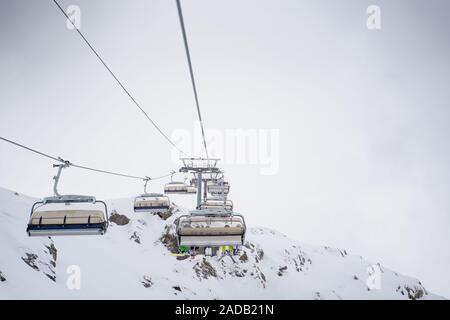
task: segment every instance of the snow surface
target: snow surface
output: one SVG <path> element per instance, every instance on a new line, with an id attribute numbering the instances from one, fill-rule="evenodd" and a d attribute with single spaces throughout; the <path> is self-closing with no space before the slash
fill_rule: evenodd
<path id="1" fill-rule="evenodd" d="M 29 238 L 25 231 L 30 209 L 35 199 L 0 188 L 0 299 L 414 299 L 442 299 L 426 291 L 418 280 L 401 275 L 381 266 L 381 288 L 369 290 L 366 283 L 368 267 L 374 264 L 358 256 L 348 254 L 345 250 L 301 244 L 276 231 L 265 228 L 248 228 L 245 246 L 240 255 L 235 257 L 235 263 L 228 255 L 221 260 L 217 257 L 205 257 L 200 255 L 182 260 L 173 255 L 161 240 L 165 233 L 165 239 L 173 240 L 175 219 L 187 211 L 176 206 L 172 208 L 173 215 L 166 220 L 154 215 L 133 212 L 133 198 L 107 201 L 110 210 L 126 216 L 130 219 L 128 224 L 120 226 L 112 222 L 107 233 L 102 236 L 83 236 L 40 238 Z M 70 266 L 78 266 L 81 273 L 81 286 L 79 290 L 69 288 L 66 283 L 71 279 Z"/>

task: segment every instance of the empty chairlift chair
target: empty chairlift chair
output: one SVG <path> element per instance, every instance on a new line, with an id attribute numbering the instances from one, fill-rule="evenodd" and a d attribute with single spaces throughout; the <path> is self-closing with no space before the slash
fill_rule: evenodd
<path id="1" fill-rule="evenodd" d="M 164 187 L 164 193 L 167 194 L 186 194 L 188 185 L 187 185 L 183 182 L 172 182 L 174 181 L 167 183 Z"/>
<path id="2" fill-rule="evenodd" d="M 70 235 L 100 235 L 106 232 L 108 224 L 108 220 L 107 207 L 105 202 L 96 200 L 96 198 L 91 196 L 69 195 L 44 198 L 43 200 L 35 203 L 32 208 L 31 215 L 27 228 L 27 232 L 29 236 L 47 236 Z M 73 209 L 68 207 L 75 205 L 88 204 L 95 207 L 96 203 L 102 203 L 104 210 L 94 208 L 90 209 L 84 208 Z M 42 205 L 63 204 L 66 208 L 57 207 L 52 210 L 38 210 Z"/>
<path id="3" fill-rule="evenodd" d="M 167 183 L 164 188 L 164 193 L 167 194 L 184 194 L 182 195 L 189 194 L 195 194 L 197 190 L 196 189 L 195 187 L 188 184 L 184 182 L 178 181 L 172 181 L 168 183 Z"/>
<path id="4" fill-rule="evenodd" d="M 54 166 L 59 167 L 54 186 L 55 196 L 51 197 L 47 197 L 42 200 L 35 203 L 32 207 L 29 222 L 27 228 L 27 232 L 29 236 L 48 236 L 71 235 L 99 235 L 103 234 L 107 231 L 108 223 L 108 210 L 105 202 L 97 200 L 94 196 L 71 195 L 60 195 L 57 191 L 57 186 L 62 169 L 68 167 L 68 163 Z M 53 209 L 42 210 L 42 207 L 53 207 Z"/>
<path id="5" fill-rule="evenodd" d="M 244 243 L 246 228 L 243 216 L 223 209 L 207 209 L 205 210 L 195 210 L 190 212 L 190 215 L 181 216 L 178 221 L 177 228 L 178 244 L 180 249 L 186 250 L 186 248 L 211 255 L 218 251 L 222 247 L 226 246 L 230 248 L 236 249 Z"/>

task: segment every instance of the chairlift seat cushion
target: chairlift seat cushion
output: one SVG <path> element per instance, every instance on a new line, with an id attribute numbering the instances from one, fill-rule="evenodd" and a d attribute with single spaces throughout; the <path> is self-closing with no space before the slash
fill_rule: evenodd
<path id="1" fill-rule="evenodd" d="M 53 211 L 37 211 L 33 213 L 29 223 L 29 225 L 68 225 L 75 224 L 73 225 L 86 224 L 100 224 L 105 223 L 104 213 L 99 210 L 55 210 Z"/>

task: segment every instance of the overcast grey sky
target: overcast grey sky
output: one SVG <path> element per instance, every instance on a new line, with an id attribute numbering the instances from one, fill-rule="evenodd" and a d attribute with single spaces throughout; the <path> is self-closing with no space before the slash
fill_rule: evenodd
<path id="1" fill-rule="evenodd" d="M 419 278 L 430 291 L 450 297 L 450 251 L 449 218 L 450 150 L 449 104 L 450 98 L 450 2 L 417 0 L 373 1 L 357 0 L 227 1 L 183 0 L 183 10 L 206 128 L 222 131 L 238 129 L 279 129 L 279 171 L 273 175 L 262 175 L 258 164 L 224 164 L 232 189 L 231 198 L 250 226 L 272 227 L 300 241 L 344 248 L 405 274 Z M 171 148 L 132 104 L 74 31 L 66 28 L 66 21 L 51 0 L 0 0 L 0 135 L 81 164 L 139 175 L 159 176 L 177 167 L 171 159 Z M 192 131 L 196 114 L 174 0 L 92 1 L 60 0 L 61 6 L 78 5 L 81 9 L 81 29 L 146 110 L 170 136 L 181 129 Z M 51 162 L 0 142 L 0 186 L 38 197 L 51 195 L 53 170 Z M 89 173 L 72 168 L 63 173 L 60 192 L 90 194 L 106 199 L 133 196 L 143 191 L 141 182 Z M 366 9 L 371 3 L 381 7 L 381 30 L 368 30 Z M 161 191 L 163 184 L 162 180 L 152 185 L 154 191 Z M 188 206 L 192 200 L 176 200 Z"/>

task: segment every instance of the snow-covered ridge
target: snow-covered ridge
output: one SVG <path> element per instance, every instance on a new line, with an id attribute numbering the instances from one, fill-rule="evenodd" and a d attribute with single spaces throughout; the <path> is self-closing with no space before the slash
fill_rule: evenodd
<path id="1" fill-rule="evenodd" d="M 227 256 L 220 260 L 216 257 L 177 257 L 171 254 L 174 249 L 174 220 L 186 211 L 176 206 L 172 208 L 172 215 L 165 220 L 149 214 L 134 214 L 133 209 L 133 198 L 108 201 L 110 212 L 114 214 L 108 231 L 104 236 L 29 238 L 25 231 L 30 208 L 35 199 L 0 188 L 0 299 L 36 299 L 167 299 L 436 299 L 441 298 L 428 292 L 418 280 L 401 275 L 381 266 L 380 289 L 369 289 L 366 283 L 368 266 L 374 265 L 361 257 L 348 254 L 345 250 L 306 245 L 293 240 L 278 232 L 267 228 L 248 228 L 246 242 L 240 255 L 233 259 Z M 73 277 L 80 271 L 80 289 L 73 289 Z"/>

